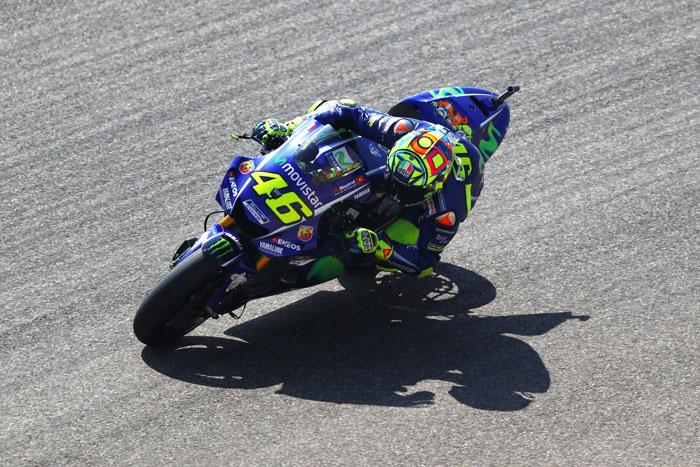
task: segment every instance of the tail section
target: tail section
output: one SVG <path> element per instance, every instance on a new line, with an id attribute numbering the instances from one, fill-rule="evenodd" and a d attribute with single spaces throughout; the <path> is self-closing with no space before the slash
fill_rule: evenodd
<path id="1" fill-rule="evenodd" d="M 419 119 L 442 125 L 470 140 L 481 152 L 485 160 L 489 159 L 499 146 L 507 131 L 510 115 L 510 111 L 506 99 L 519 90 L 519 86 L 509 86 L 507 91 L 500 95 L 484 89 L 465 87 L 454 87 L 442 88 L 407 97 L 389 110 L 389 114 L 397 116 Z"/>

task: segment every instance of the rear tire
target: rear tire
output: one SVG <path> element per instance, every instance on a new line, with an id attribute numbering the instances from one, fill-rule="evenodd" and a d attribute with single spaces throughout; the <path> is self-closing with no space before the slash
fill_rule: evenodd
<path id="1" fill-rule="evenodd" d="M 216 262 L 206 257 L 200 249 L 175 267 L 156 285 L 140 306 L 134 318 L 133 327 L 135 335 L 142 343 L 152 346 L 161 346 L 172 342 L 188 333 L 201 324 L 209 317 L 204 308 L 206 302 L 218 287 L 223 270 Z"/>

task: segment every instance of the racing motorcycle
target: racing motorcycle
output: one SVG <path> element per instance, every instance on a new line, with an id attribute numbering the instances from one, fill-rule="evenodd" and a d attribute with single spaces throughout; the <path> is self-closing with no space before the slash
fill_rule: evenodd
<path id="1" fill-rule="evenodd" d="M 338 257 L 321 248 L 333 235 L 359 227 L 369 228 L 379 233 L 396 218 L 400 208 L 388 197 L 385 188 L 387 150 L 377 143 L 345 130 L 322 124 L 309 116 L 297 126 L 288 140 L 277 149 L 263 156 L 235 156 L 229 166 L 216 195 L 223 217 L 209 228 L 205 219 L 205 232 L 198 237 L 185 240 L 174 254 L 169 272 L 157 284 L 139 307 L 133 322 L 134 333 L 142 343 L 153 346 L 165 345 L 188 333 L 208 319 L 228 313 L 237 318 L 234 312 L 251 300 L 292 290 L 302 274 L 306 285 L 314 285 L 339 277 L 344 267 Z M 418 94 L 404 99 L 389 110 L 389 115 L 419 119 L 442 125 L 467 138 L 481 151 L 482 163 L 493 155 L 506 133 L 511 114 L 506 99 L 519 90 L 519 86 L 510 86 L 500 95 L 488 90 L 468 87 L 447 87 Z"/>

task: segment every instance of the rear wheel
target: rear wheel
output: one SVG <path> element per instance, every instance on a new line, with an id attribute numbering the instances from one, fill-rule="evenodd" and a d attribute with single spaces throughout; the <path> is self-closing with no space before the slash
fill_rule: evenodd
<path id="1" fill-rule="evenodd" d="M 204 322 L 209 316 L 204 308 L 207 301 L 220 285 L 223 278 L 223 269 L 214 261 L 204 256 L 202 251 L 198 250 L 176 266 L 159 282 L 139 307 L 133 322 L 134 333 L 142 343 L 153 346 L 165 345 L 185 335 Z"/>

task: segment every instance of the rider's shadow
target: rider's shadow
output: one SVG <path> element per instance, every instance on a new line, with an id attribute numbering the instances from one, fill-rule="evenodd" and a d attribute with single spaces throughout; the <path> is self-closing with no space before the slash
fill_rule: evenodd
<path id="1" fill-rule="evenodd" d="M 228 329 L 225 333 L 232 338 L 189 336 L 167 349 L 143 348 L 142 357 L 149 366 L 168 376 L 192 383 L 218 387 L 249 389 L 282 385 L 278 393 L 305 399 L 341 403 L 398 406 L 410 406 L 433 403 L 434 392 L 411 388 L 427 380 L 438 380 L 452 384 L 449 394 L 457 401 L 479 409 L 508 411 L 523 409 L 534 399 L 534 393 L 546 393 L 550 384 L 549 373 L 537 352 L 525 342 L 505 334 L 529 336 L 542 334 L 567 320 L 588 318 L 565 312 L 504 316 L 469 316 L 470 311 L 493 300 L 497 292 L 490 282 L 477 274 L 450 264 L 442 264 L 438 275 L 420 280 L 396 274 L 382 276 L 377 279 L 346 278 L 341 281 L 348 289 L 338 292 L 322 291 L 272 312 Z"/>

